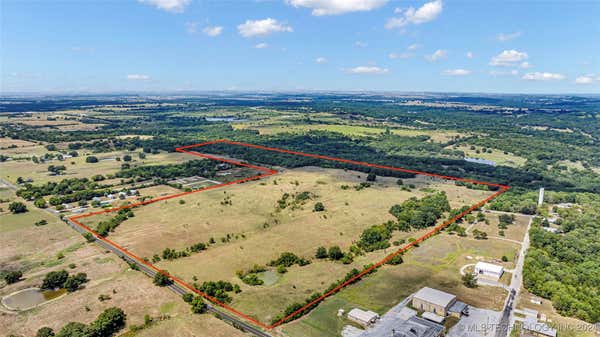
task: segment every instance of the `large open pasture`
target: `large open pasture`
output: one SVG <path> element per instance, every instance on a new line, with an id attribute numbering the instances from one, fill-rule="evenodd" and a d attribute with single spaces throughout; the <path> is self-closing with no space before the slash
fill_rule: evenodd
<path id="1" fill-rule="evenodd" d="M 467 189 L 448 182 L 421 177 L 403 180 L 405 185 L 415 184 L 412 190 L 401 189 L 396 178 L 378 177 L 371 187 L 358 190 L 354 187 L 365 181 L 366 173 L 313 167 L 285 170 L 280 174 L 264 179 L 197 193 L 140 207 L 134 209 L 135 216 L 125 221 L 109 237 L 138 256 L 150 258 L 155 254 L 160 255 L 165 248 L 180 250 L 198 242 L 207 243 L 213 238 L 215 242 L 205 251 L 171 261 L 160 260 L 157 266 L 191 283 L 196 282 L 224 280 L 239 284 L 243 292 L 233 295 L 232 306 L 267 323 L 293 301 L 301 301 L 314 292 L 323 291 L 329 284 L 342 277 L 350 270 L 377 261 L 393 251 L 394 247 L 357 257 L 351 264 L 313 259 L 317 246 L 339 246 L 345 251 L 358 240 L 363 230 L 371 226 L 395 219 L 389 212 L 390 207 L 412 197 L 421 197 L 436 191 L 445 191 L 453 208 L 474 204 L 487 196 L 491 192 Z M 314 261 L 308 266 L 291 266 L 284 275 L 268 271 L 268 282 L 259 286 L 246 286 L 236 275 L 237 271 L 251 269 L 255 264 L 263 266 L 285 251 Z M 277 202 L 287 193 L 290 201 L 303 192 L 308 192 L 309 198 L 301 202 L 293 202 L 282 209 Z M 425 231 L 415 232 L 395 232 L 392 241 L 421 236 Z M 107 214 L 79 219 L 90 226 L 112 215 Z M 316 213 L 313 208 L 316 202 L 324 203 L 325 211 Z"/>

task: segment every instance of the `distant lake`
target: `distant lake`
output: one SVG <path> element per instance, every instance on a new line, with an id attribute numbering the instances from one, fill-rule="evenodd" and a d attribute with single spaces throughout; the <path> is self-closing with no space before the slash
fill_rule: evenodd
<path id="1" fill-rule="evenodd" d="M 473 158 L 465 157 L 464 160 L 470 162 L 475 163 L 488 165 L 492 166 L 496 166 L 497 165 L 495 161 L 488 160 L 480 158 Z"/>
<path id="2" fill-rule="evenodd" d="M 246 121 L 246 119 L 239 119 L 235 117 L 205 117 L 206 120 L 211 122 L 214 121 L 219 122 L 217 121 L 232 122 L 239 122 Z"/>

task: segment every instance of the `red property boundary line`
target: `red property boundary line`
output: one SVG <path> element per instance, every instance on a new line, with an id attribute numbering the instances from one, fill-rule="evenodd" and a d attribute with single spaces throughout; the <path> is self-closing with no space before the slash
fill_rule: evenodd
<path id="1" fill-rule="evenodd" d="M 403 253 L 429 238 L 472 211 L 479 208 L 489 201 L 508 190 L 510 186 L 463 178 L 448 176 L 425 172 L 376 164 L 333 157 L 258 145 L 222 139 L 178 147 L 175 151 L 257 170 L 263 173 L 254 176 L 216 185 L 206 187 L 191 191 L 174 194 L 127 205 L 73 216 L 67 219 L 93 235 L 98 239 L 114 247 L 130 258 L 135 260 L 151 269 L 168 277 L 175 283 L 201 296 L 245 320 L 265 329 L 270 330 L 284 323 L 291 318 L 306 310 L 389 261 L 396 256 Z M 387 256 L 380 261 L 365 269 L 355 276 L 344 282 L 280 320 L 270 325 L 263 323 L 196 289 L 182 280 L 159 269 L 149 262 L 139 257 L 113 241 L 101 236 L 95 231 L 77 220 L 83 218 L 149 204 L 190 194 L 260 179 L 280 172 L 269 168 L 254 165 L 188 150 L 194 148 L 201 147 L 218 143 L 233 145 L 269 151 L 302 156 L 368 167 L 428 176 L 442 179 L 458 181 L 498 188 L 497 192 L 478 202 L 459 214 L 435 227 L 420 237 Z"/>

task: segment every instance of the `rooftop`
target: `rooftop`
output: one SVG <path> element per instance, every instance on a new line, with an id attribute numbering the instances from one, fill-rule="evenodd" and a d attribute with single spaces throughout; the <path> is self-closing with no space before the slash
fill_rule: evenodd
<path id="1" fill-rule="evenodd" d="M 439 290 L 427 287 L 424 287 L 417 292 L 414 296 L 414 298 L 446 308 L 456 299 L 456 296 Z"/>
<path id="2" fill-rule="evenodd" d="M 477 262 L 476 266 L 475 267 L 476 270 L 482 270 L 489 271 L 495 273 L 502 273 L 504 269 L 502 266 L 484 262 Z"/>

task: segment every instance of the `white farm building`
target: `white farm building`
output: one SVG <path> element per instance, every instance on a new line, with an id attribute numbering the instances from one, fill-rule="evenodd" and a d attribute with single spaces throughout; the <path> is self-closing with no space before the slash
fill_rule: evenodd
<path id="1" fill-rule="evenodd" d="M 356 308 L 348 311 L 347 318 L 365 327 L 366 327 L 376 322 L 380 316 L 376 313 L 372 311 L 366 311 Z"/>
<path id="2" fill-rule="evenodd" d="M 504 268 L 501 266 L 489 263 L 483 262 L 479 262 L 475 265 L 474 270 L 475 274 L 479 277 L 484 277 L 489 279 L 498 280 L 500 279 L 504 272 Z"/>

